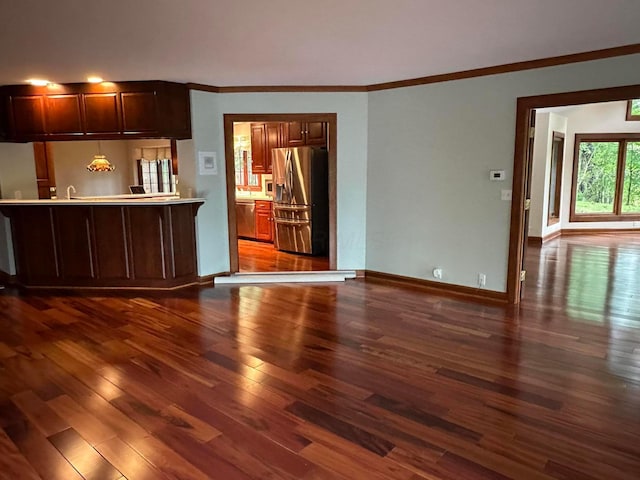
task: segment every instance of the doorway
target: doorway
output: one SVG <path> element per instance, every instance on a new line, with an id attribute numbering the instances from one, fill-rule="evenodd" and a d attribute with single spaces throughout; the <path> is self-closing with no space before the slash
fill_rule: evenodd
<path id="1" fill-rule="evenodd" d="M 516 131 L 513 182 L 513 188 L 507 283 L 507 291 L 508 301 L 513 304 L 520 303 L 526 276 L 521 274 L 525 269 L 525 247 L 528 240 L 528 228 L 527 224 L 530 201 L 530 176 L 532 157 L 531 153 L 534 138 L 530 133 L 530 120 L 536 109 L 627 100 L 640 97 L 640 85 L 546 95 L 517 98 Z"/>
<path id="2" fill-rule="evenodd" d="M 230 273 L 245 272 L 265 272 L 335 270 L 337 262 L 336 256 L 337 168 L 337 116 L 334 112 L 313 114 L 224 114 L 225 153 L 230 261 Z M 273 225 L 272 198 L 267 197 L 269 188 L 274 195 L 276 187 L 270 168 L 270 149 L 254 148 L 257 152 L 252 152 L 251 143 L 259 142 L 262 137 L 266 145 L 274 145 L 278 138 L 286 138 L 286 143 L 278 146 L 309 146 L 320 149 L 322 141 L 326 145 L 328 188 L 328 238 L 326 254 L 319 256 L 308 255 L 276 249 L 269 239 L 269 230 Z M 283 134 L 282 128 L 286 128 L 286 135 Z"/>

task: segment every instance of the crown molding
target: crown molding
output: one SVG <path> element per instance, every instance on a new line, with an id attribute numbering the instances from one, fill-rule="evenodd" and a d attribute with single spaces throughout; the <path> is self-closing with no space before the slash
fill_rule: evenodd
<path id="1" fill-rule="evenodd" d="M 591 51 L 506 64 L 416 78 L 361 86 L 356 85 L 330 86 L 214 86 L 196 83 L 187 83 L 187 87 L 193 90 L 221 93 L 316 93 L 328 92 L 332 93 L 345 92 L 368 92 L 445 82 L 449 81 L 514 72 L 603 59 L 640 53 L 640 44 L 633 44 Z"/>

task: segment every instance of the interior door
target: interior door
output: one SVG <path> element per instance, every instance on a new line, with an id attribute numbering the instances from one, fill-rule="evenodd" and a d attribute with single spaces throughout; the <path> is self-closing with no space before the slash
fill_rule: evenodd
<path id="1" fill-rule="evenodd" d="M 526 275 L 526 254 L 528 239 L 528 230 L 530 214 L 531 192 L 531 177 L 533 158 L 535 128 L 536 112 L 535 108 L 530 110 L 529 117 L 529 132 L 528 136 L 524 172 L 525 177 L 524 192 L 524 211 L 522 243 L 522 260 L 520 272 L 520 280 L 521 284 L 520 293 L 520 298 L 524 298 Z"/>

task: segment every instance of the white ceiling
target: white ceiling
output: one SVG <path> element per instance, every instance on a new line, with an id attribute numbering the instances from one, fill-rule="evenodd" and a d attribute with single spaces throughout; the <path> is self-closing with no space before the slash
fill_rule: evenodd
<path id="1" fill-rule="evenodd" d="M 640 43 L 640 0 L 314 0 L 0 0 L 0 84 L 23 83 L 27 78 L 38 77 L 61 83 L 85 81 L 87 75 L 94 72 L 110 80 L 159 79 L 224 86 L 271 85 L 365 85 Z"/>

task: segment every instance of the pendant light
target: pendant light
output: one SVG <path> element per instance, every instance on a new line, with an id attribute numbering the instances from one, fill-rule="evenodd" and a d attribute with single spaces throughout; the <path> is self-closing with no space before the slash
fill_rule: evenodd
<path id="1" fill-rule="evenodd" d="M 93 172 L 109 172 L 114 171 L 116 167 L 110 163 L 107 159 L 105 155 L 101 154 L 101 145 L 99 140 L 98 143 L 98 154 L 94 155 L 93 159 L 87 167 L 86 167 L 88 171 Z"/>

